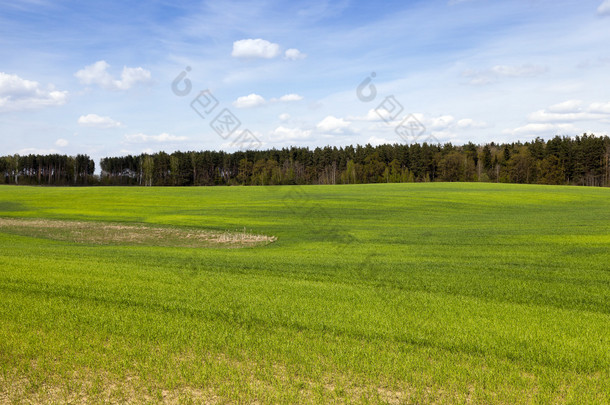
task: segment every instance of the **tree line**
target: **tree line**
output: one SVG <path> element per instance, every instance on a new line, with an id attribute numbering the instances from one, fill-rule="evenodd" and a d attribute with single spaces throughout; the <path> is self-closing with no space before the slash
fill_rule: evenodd
<path id="1" fill-rule="evenodd" d="M 94 175 L 95 167 L 95 162 L 87 155 L 70 156 L 57 154 L 43 155 L 35 155 L 31 154 L 21 156 L 17 154 L 10 156 L 4 156 L 0 157 L 0 170 L 5 184 L 38 185 L 78 185 L 99 184 L 99 179 Z"/>
<path id="2" fill-rule="evenodd" d="M 105 185 L 175 186 L 246 185 L 343 184 L 447 181 L 452 182 L 498 182 L 507 183 L 600 186 L 610 186 L 610 138 L 584 134 L 576 137 L 556 137 L 547 141 L 538 138 L 529 142 L 476 145 L 472 143 L 458 146 L 450 144 L 396 144 L 311 148 L 296 147 L 256 151 L 252 150 L 229 153 L 221 151 L 197 151 L 133 155 L 103 158 L 100 163 L 101 174 L 94 177 L 94 163 L 86 154 L 73 157 L 57 155 L 4 156 L 0 158 L 0 169 L 6 184 Z"/>

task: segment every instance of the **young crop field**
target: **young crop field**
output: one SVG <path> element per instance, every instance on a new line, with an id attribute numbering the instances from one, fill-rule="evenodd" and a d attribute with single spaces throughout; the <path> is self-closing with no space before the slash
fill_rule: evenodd
<path id="1" fill-rule="evenodd" d="M 0 403 L 351 403 L 610 404 L 610 189 L 500 184 L 423 183 L 320 186 L 168 188 L 86 188 L 0 187 Z"/>

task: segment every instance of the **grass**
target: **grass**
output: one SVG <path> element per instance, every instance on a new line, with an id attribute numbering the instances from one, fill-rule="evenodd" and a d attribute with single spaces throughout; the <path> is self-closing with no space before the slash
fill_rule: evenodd
<path id="1" fill-rule="evenodd" d="M 175 188 L 52 188 L 0 187 L 0 221 L 23 224 L 0 228 L 0 403 L 20 402 L 313 403 L 326 402 L 363 403 L 610 403 L 610 189 L 540 186 L 435 183 L 338 186 Z M 278 237 L 273 243 L 236 246 L 182 243 L 180 238 L 145 238 L 138 243 L 105 243 L 23 225 L 33 223 L 92 224 L 87 230 L 94 235 L 107 224 L 175 232 L 227 233 Z"/>

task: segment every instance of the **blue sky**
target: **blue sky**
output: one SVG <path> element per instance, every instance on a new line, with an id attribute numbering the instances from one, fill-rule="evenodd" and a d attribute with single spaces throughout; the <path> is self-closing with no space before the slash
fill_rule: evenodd
<path id="1" fill-rule="evenodd" d="M 609 134 L 610 123 L 610 0 L 573 1 L 553 0 L 506 1 L 480 0 L 396 1 L 377 2 L 361 1 L 200 1 L 94 2 L 39 0 L 0 0 L 0 153 L 88 153 L 97 160 L 103 156 L 158 151 L 220 149 L 230 151 L 255 145 L 237 142 L 244 130 L 249 130 L 257 148 L 419 142 L 427 139 L 453 143 L 521 140 L 587 133 Z M 209 124 L 225 108 L 242 123 L 234 132 L 218 134 Z M 219 104 L 209 115 L 199 116 L 190 104 L 206 88 Z M 193 89 L 184 96 L 172 91 L 172 81 L 184 71 Z M 377 90 L 373 100 L 363 101 L 355 89 L 374 72 L 370 84 Z M 396 128 L 415 119 L 422 132 L 401 135 Z M 388 104 L 396 107 L 393 114 L 387 111 Z"/>

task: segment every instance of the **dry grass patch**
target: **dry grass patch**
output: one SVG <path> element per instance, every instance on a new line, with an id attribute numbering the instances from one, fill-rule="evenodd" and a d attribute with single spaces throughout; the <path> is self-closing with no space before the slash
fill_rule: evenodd
<path id="1" fill-rule="evenodd" d="M 172 227 L 163 227 L 140 224 L 128 224 L 101 222 L 13 218 L 0 218 L 0 231 L 25 236 L 87 244 L 153 245 L 158 246 L 189 247 L 222 247 L 235 248 L 265 245 L 276 241 L 276 237 L 251 233 L 244 230 L 240 232 L 218 231 Z"/>
<path id="2" fill-rule="evenodd" d="M 388 404 L 428 403 L 435 404 L 460 402 L 458 396 L 437 398 L 433 389 L 427 388 L 427 394 L 417 396 L 414 389 L 410 395 L 407 391 L 398 391 L 354 381 L 348 375 L 338 372 L 320 375 L 316 381 L 294 372 L 279 364 L 261 364 L 254 361 L 238 360 L 221 354 L 216 356 L 177 356 L 177 366 L 182 362 L 212 361 L 227 379 L 214 379 L 197 386 L 190 386 L 184 380 L 174 385 L 154 378 L 145 379 L 134 374 L 129 374 L 121 378 L 106 371 L 78 367 L 67 374 L 49 375 L 40 380 L 40 375 L 13 371 L 0 376 L 0 403 L 29 404 L 49 403 L 58 404 L 85 404 L 94 403 L 117 404 L 224 404 L 243 403 L 256 404 L 279 403 L 317 404 L 322 403 L 349 404 L 355 403 Z"/>
<path id="3" fill-rule="evenodd" d="M 71 381 L 52 380 L 41 384 L 34 384 L 26 378 L 16 378 L 8 380 L 0 376 L 0 404 L 68 404 L 83 405 L 93 403 L 118 404 L 150 404 L 154 403 L 167 404 L 206 404 L 229 403 L 215 395 L 212 389 L 198 389 L 190 387 L 185 387 L 173 389 L 163 389 L 156 387 L 136 377 L 127 377 L 121 381 L 105 372 L 98 371 L 94 374 L 89 370 L 82 370 L 78 372 L 74 371 Z M 4 385 L 5 389 L 1 389 Z"/>

